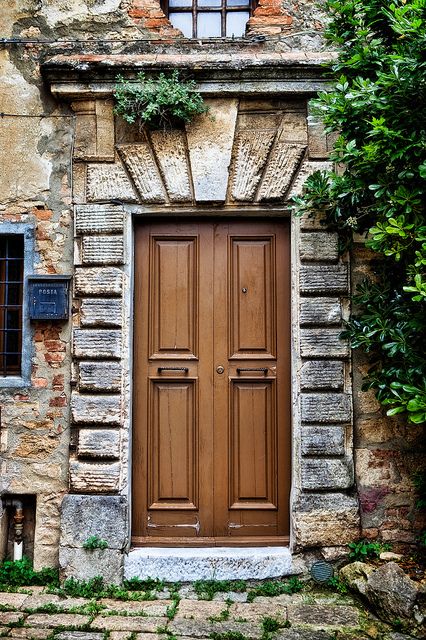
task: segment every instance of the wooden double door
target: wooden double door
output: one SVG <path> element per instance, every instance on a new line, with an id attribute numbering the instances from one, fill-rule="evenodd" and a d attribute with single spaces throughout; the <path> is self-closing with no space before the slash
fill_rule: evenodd
<path id="1" fill-rule="evenodd" d="M 290 323 L 289 229 L 287 222 L 249 221 L 178 221 L 174 220 L 137 225 L 135 233 L 133 465 L 132 539 L 134 544 L 192 545 L 285 543 L 289 530 L 290 448 Z"/>

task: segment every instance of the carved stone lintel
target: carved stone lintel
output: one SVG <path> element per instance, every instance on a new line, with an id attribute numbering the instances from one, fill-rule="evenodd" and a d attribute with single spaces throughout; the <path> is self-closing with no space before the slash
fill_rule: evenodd
<path id="1" fill-rule="evenodd" d="M 166 199 L 165 195 L 165 191 L 151 152 L 149 145 L 145 142 L 134 144 L 126 144 L 117 146 L 118 151 L 135 185 L 142 202 L 149 203 L 164 203 Z"/>
<path id="2" fill-rule="evenodd" d="M 179 130 L 172 130 L 170 131 L 153 131 L 151 134 L 151 141 L 162 176 L 167 189 L 168 196 L 172 202 L 188 202 L 192 201 L 192 195 L 184 132 Z"/>
<path id="3" fill-rule="evenodd" d="M 87 168 L 86 188 L 87 198 L 89 202 L 117 200 L 134 203 L 138 201 L 136 195 L 124 169 L 120 164 L 89 164 Z"/>
<path id="4" fill-rule="evenodd" d="M 299 144 L 282 142 L 280 141 L 275 146 L 271 153 L 258 195 L 258 200 L 271 200 L 283 198 L 291 184 L 294 175 L 302 159 L 306 146 Z"/>
<path id="5" fill-rule="evenodd" d="M 234 164 L 232 172 L 232 199 L 242 201 L 252 201 L 255 195 L 256 189 L 261 177 L 263 168 L 265 164 L 276 133 L 274 130 L 258 131 L 243 130 L 237 134 L 234 149 Z"/>

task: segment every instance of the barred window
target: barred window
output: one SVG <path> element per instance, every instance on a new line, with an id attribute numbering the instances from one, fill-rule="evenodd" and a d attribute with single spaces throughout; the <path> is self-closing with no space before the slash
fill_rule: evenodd
<path id="1" fill-rule="evenodd" d="M 24 264 L 24 236 L 19 234 L 0 235 L 0 376 L 15 376 L 21 374 L 22 345 L 22 319 Z"/>
<path id="2" fill-rule="evenodd" d="M 242 37 L 245 32 L 246 24 L 255 9 L 255 0 L 164 0 L 163 8 L 173 26 L 181 30 L 185 37 L 190 38 L 235 37 Z"/>

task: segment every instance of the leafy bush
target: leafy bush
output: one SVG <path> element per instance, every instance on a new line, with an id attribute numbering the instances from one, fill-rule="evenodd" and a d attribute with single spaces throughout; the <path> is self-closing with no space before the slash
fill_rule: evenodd
<path id="1" fill-rule="evenodd" d="M 22 560 L 12 561 L 6 560 L 0 564 L 0 585 L 6 587 L 33 586 L 37 585 L 42 586 L 55 586 L 59 585 L 58 569 L 48 568 L 44 568 L 39 571 L 34 571 L 31 562 L 27 557 L 23 557 Z"/>
<path id="2" fill-rule="evenodd" d="M 353 232 L 368 233 L 367 246 L 377 253 L 380 260 L 373 277 L 361 284 L 355 300 L 361 311 L 351 318 L 343 335 L 349 338 L 353 348 L 361 348 L 370 356 L 371 366 L 362 389 L 375 389 L 377 397 L 390 415 L 405 413 L 410 423 L 426 422 L 426 352 L 424 346 L 426 331 L 426 67 L 424 56 L 426 41 L 425 0 L 326 0 L 326 8 L 331 18 L 326 34 L 339 56 L 332 66 L 335 83 L 331 91 L 322 93 L 314 103 L 315 112 L 324 120 L 327 131 L 339 133 L 331 159 L 346 166 L 344 172 L 316 172 L 306 181 L 304 194 L 294 200 L 297 214 L 313 214 L 322 209 L 328 225 L 338 231 L 342 251 L 351 245 Z"/>
<path id="3" fill-rule="evenodd" d="M 88 538 L 87 539 L 83 544 L 83 548 L 90 550 L 100 549 L 102 550 L 108 548 L 108 542 L 104 539 L 99 538 L 97 535 L 93 535 Z"/>
<path id="4" fill-rule="evenodd" d="M 174 71 L 168 76 L 161 72 L 157 78 L 147 78 L 144 72 L 137 73 L 136 82 L 126 81 L 122 76 L 118 76 L 114 92 L 115 100 L 115 113 L 121 116 L 126 121 L 131 124 L 137 122 L 140 126 L 147 125 L 153 129 L 170 128 L 190 122 L 194 116 L 208 112 L 201 96 L 195 89 L 195 81 L 180 80 L 178 71 Z"/>
<path id="5" fill-rule="evenodd" d="M 351 550 L 348 557 L 352 560 L 360 561 L 364 561 L 369 558 L 373 559 L 375 558 L 379 558 L 381 552 L 390 550 L 390 544 L 383 544 L 379 542 L 370 542 L 363 540 L 349 543 L 348 546 Z"/>

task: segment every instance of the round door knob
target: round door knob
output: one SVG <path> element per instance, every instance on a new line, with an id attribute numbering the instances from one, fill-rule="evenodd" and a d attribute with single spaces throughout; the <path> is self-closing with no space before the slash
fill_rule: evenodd
<path id="1" fill-rule="evenodd" d="M 217 373 L 219 374 L 223 374 L 225 369 L 224 368 L 222 365 L 219 365 L 216 369 Z"/>

